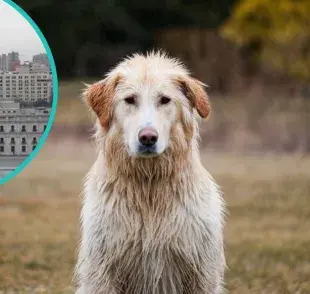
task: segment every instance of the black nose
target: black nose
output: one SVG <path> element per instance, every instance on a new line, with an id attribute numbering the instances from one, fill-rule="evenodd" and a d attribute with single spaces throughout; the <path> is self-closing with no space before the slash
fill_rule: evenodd
<path id="1" fill-rule="evenodd" d="M 147 146 L 147 147 L 152 146 L 157 142 L 158 138 L 158 134 L 156 130 L 154 128 L 150 127 L 147 127 L 143 129 L 139 132 L 138 138 L 139 136 L 139 140 L 142 145 Z"/>

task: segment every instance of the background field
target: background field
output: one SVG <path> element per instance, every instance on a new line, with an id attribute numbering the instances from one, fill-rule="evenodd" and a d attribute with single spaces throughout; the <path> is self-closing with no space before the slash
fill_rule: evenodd
<path id="1" fill-rule="evenodd" d="M 310 293 L 310 156 L 298 149 L 291 153 L 266 149 L 259 152 L 254 147 L 247 152 L 240 151 L 253 136 L 253 132 L 245 131 L 243 124 L 246 119 L 239 114 L 245 114 L 254 107 L 251 102 L 241 104 L 237 98 L 233 100 L 223 97 L 210 95 L 214 110 L 212 119 L 202 125 L 203 140 L 202 145 L 202 156 L 205 167 L 209 170 L 223 189 L 229 210 L 228 223 L 225 234 L 227 249 L 228 268 L 226 275 L 227 287 L 230 293 Z M 54 128 L 43 149 L 34 161 L 14 180 L 0 188 L 0 293 L 73 293 L 71 281 L 79 235 L 78 226 L 81 199 L 80 195 L 83 177 L 91 165 L 95 157 L 91 143 L 88 137 L 91 120 L 78 97 L 81 86 L 78 82 L 61 84 L 60 93 L 60 104 Z M 293 107 L 290 113 L 287 102 L 275 108 L 270 106 L 265 109 L 264 119 L 276 123 L 284 117 L 301 118 L 294 123 L 306 126 L 304 119 Z M 237 136 L 245 143 L 236 148 L 237 140 L 228 145 L 230 140 L 218 139 L 215 145 L 209 135 L 220 131 L 215 127 L 226 118 L 227 125 L 231 130 L 230 139 Z M 256 134 L 256 142 L 267 140 L 265 134 Z M 234 117 L 234 128 L 228 122 Z M 275 131 L 274 135 L 281 139 L 282 135 Z M 227 117 L 223 112 L 236 114 Z M 304 110 L 307 104 L 303 105 L 299 110 Z"/>

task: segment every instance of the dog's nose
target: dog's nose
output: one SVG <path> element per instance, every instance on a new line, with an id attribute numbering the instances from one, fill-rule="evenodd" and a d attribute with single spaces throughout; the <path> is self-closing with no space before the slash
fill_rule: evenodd
<path id="1" fill-rule="evenodd" d="M 158 138 L 158 134 L 156 130 L 154 128 L 150 127 L 145 127 L 140 131 L 138 135 L 140 143 L 145 146 L 152 146 L 157 142 Z"/>

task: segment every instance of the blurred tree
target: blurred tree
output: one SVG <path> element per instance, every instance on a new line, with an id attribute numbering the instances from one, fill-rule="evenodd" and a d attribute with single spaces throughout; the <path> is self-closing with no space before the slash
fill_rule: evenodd
<path id="1" fill-rule="evenodd" d="M 198 0 L 194 1 L 188 0 L 104 0 L 100 1 L 78 0 L 16 0 L 18 4 L 23 7 L 38 25 L 48 41 L 56 61 L 58 71 L 61 77 L 79 75 L 98 75 L 104 72 L 124 55 L 136 51 L 144 51 L 153 46 L 153 35 L 154 29 L 174 26 L 190 26 L 216 28 L 224 22 L 228 17 L 235 0 Z"/>
<path id="2" fill-rule="evenodd" d="M 310 80 L 310 0 L 280 0 L 276 1 L 264 0 L 241 0 L 235 7 L 230 18 L 221 28 L 222 35 L 243 47 L 248 48 L 254 56 L 258 58 L 266 68 L 277 70 L 283 73 L 303 79 Z"/>

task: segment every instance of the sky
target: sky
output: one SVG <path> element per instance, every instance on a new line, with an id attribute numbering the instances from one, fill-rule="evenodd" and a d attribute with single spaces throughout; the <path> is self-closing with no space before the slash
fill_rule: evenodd
<path id="1" fill-rule="evenodd" d="M 20 53 L 20 58 L 22 62 L 32 60 L 32 55 L 39 53 L 45 53 L 44 47 L 39 37 L 35 31 L 25 18 L 21 14 L 8 4 L 2 0 L 0 0 L 0 54 L 4 53 L 6 54 L 12 51 L 16 51 Z"/>

